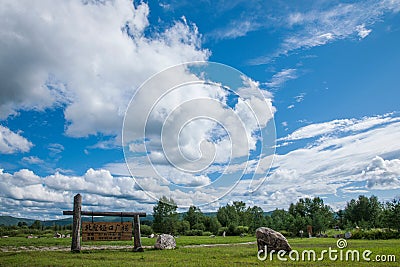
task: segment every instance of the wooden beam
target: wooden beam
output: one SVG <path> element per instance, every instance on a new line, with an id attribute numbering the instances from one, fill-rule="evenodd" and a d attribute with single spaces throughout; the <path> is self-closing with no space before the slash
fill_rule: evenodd
<path id="1" fill-rule="evenodd" d="M 134 232 L 134 252 L 143 252 L 144 250 L 142 247 L 141 241 L 140 224 L 140 220 L 139 215 L 135 215 L 134 218 L 134 226 L 133 224 Z"/>
<path id="2" fill-rule="evenodd" d="M 146 217 L 146 213 L 144 212 L 98 212 L 86 211 L 82 211 L 79 213 L 83 216 L 105 216 L 124 217 L 133 217 L 137 216 L 142 217 Z M 74 211 L 63 211 L 63 215 L 74 215 Z"/>
<path id="3" fill-rule="evenodd" d="M 73 218 L 72 238 L 71 247 L 71 251 L 74 252 L 80 252 L 81 250 L 80 238 L 81 222 L 81 210 L 82 196 L 78 193 L 74 198 L 74 208 L 72 212 Z"/>

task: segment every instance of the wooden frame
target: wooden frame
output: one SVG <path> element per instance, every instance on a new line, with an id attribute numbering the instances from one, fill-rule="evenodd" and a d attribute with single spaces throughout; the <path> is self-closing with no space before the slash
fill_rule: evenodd
<path id="1" fill-rule="evenodd" d="M 71 246 L 71 252 L 81 252 L 81 243 L 80 245 L 81 238 L 80 236 L 82 223 L 81 218 L 82 215 L 91 216 L 105 216 L 128 217 L 133 217 L 134 242 L 134 252 L 142 252 L 144 251 L 141 244 L 140 225 L 140 217 L 145 217 L 147 213 L 141 212 L 103 212 L 83 211 L 81 210 L 82 202 L 82 195 L 78 194 L 74 196 L 74 200 L 73 211 L 63 211 L 63 215 L 72 215 L 73 217 L 72 239 Z"/>

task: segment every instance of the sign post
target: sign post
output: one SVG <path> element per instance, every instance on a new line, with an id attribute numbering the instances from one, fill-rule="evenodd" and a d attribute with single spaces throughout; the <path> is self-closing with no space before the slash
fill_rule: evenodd
<path id="1" fill-rule="evenodd" d="M 81 223 L 81 215 L 94 216 L 129 217 L 134 218 L 133 233 L 134 231 L 134 252 L 142 252 L 144 251 L 141 244 L 140 225 L 140 217 L 146 217 L 146 212 L 99 212 L 83 211 L 81 210 L 82 200 L 82 196 L 78 193 L 74 198 L 74 207 L 72 211 L 63 211 L 63 215 L 73 215 L 73 222 L 71 251 L 76 252 L 81 252 L 80 235 L 81 229 L 83 224 L 82 235 L 82 241 L 119 240 L 132 240 L 132 222 L 122 222 L 118 223 L 108 222 L 97 222 L 85 223 L 87 222 Z"/>
<path id="2" fill-rule="evenodd" d="M 72 236 L 71 251 L 74 252 L 80 252 L 81 248 L 80 239 L 81 219 L 81 209 L 82 197 L 79 193 L 74 198 L 73 213 L 73 217 Z"/>

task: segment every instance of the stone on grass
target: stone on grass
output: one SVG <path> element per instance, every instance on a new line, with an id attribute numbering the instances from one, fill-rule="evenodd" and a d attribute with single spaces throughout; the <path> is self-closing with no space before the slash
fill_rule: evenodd
<path id="1" fill-rule="evenodd" d="M 176 246 L 176 242 L 174 237 L 168 234 L 162 234 L 158 236 L 158 237 L 154 247 L 157 249 L 162 249 L 160 250 L 169 249 L 174 249 Z"/>
<path id="2" fill-rule="evenodd" d="M 292 250 L 287 240 L 281 233 L 269 228 L 265 227 L 261 227 L 256 230 L 256 234 L 258 249 L 259 252 L 260 250 L 264 252 L 266 245 L 268 253 L 274 250 L 277 252 L 281 250 L 288 252 Z"/>

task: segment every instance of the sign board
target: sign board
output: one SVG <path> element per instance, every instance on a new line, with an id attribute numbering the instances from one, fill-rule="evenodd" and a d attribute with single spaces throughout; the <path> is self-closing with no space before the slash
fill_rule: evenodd
<path id="1" fill-rule="evenodd" d="M 109 241 L 116 240 L 132 240 L 132 222 L 124 222 L 120 223 L 112 222 L 82 222 L 82 241 Z"/>

